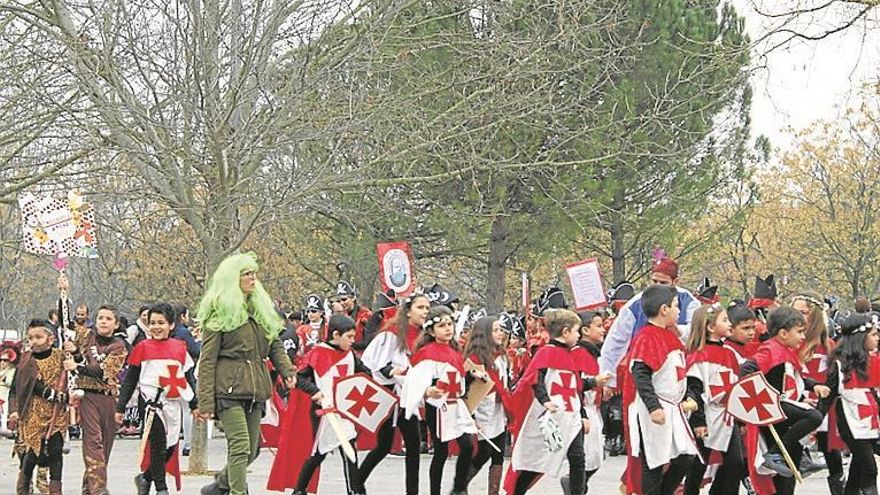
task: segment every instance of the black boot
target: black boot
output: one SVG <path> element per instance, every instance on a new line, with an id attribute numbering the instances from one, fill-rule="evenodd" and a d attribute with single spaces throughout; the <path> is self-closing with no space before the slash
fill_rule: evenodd
<path id="1" fill-rule="evenodd" d="M 827 483 L 829 488 L 830 495 L 843 495 L 844 491 L 845 484 L 845 480 L 843 474 L 841 473 L 835 477 L 830 475 L 827 479 Z"/>
<path id="2" fill-rule="evenodd" d="M 562 490 L 564 495 L 572 495 L 570 485 L 570 481 L 569 476 L 565 475 L 560 478 L 560 482 Z"/>
<path id="3" fill-rule="evenodd" d="M 870 486 L 866 487 L 862 487 L 861 490 L 862 495 L 878 495 L 878 489 L 876 485 L 877 484 Z"/>

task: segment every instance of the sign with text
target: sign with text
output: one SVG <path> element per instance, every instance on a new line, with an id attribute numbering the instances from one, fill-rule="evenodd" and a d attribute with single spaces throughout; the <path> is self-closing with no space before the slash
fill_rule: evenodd
<path id="1" fill-rule="evenodd" d="M 594 309 L 607 305 L 607 301 L 602 279 L 598 264 L 598 260 L 595 258 L 584 260 L 566 265 L 566 270 L 571 288 L 573 293 L 576 310 L 580 311 Z"/>

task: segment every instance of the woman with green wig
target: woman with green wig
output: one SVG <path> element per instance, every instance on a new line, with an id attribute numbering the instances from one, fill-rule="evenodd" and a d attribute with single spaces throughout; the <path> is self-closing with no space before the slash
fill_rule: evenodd
<path id="1" fill-rule="evenodd" d="M 257 279 L 258 265 L 254 253 L 232 254 L 221 262 L 208 283 L 207 290 L 198 307 L 198 317 L 202 327 L 203 344 L 200 358 L 197 391 L 199 402 L 197 417 L 203 421 L 216 417 L 222 422 L 227 442 L 227 464 L 212 483 L 202 488 L 201 495 L 243 495 L 247 494 L 246 469 L 259 455 L 260 435 L 260 422 L 265 410 L 265 403 L 272 395 L 272 385 L 265 361 L 267 356 L 290 389 L 296 384 L 294 369 L 278 337 L 283 328 L 283 322 L 275 309 L 271 298 Z"/>

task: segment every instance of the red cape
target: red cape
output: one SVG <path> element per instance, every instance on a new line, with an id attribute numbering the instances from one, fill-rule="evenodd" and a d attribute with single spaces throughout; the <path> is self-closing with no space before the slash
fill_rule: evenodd
<path id="1" fill-rule="evenodd" d="M 299 473 L 303 464 L 312 454 L 313 441 L 315 434 L 312 427 L 311 416 L 312 399 L 300 389 L 293 389 L 290 394 L 286 410 L 281 422 L 281 430 L 279 447 L 271 468 L 266 489 L 274 491 L 284 491 L 295 487 Z M 320 471 L 320 466 L 315 472 L 308 486 L 308 493 L 317 493 Z"/>
<path id="2" fill-rule="evenodd" d="M 748 343 L 744 344 L 728 339 L 724 340 L 724 345 L 730 347 L 734 349 L 744 358 L 748 360 L 752 358 L 756 352 L 760 345 L 760 342 L 753 341 Z"/>
<path id="3" fill-rule="evenodd" d="M 757 365 L 760 372 L 766 374 L 775 367 L 786 362 L 792 364 L 798 370 L 802 369 L 799 357 L 796 350 L 785 346 L 775 338 L 771 338 L 763 343 L 755 353 L 752 359 Z"/>
<path id="4" fill-rule="evenodd" d="M 330 368 L 342 359 L 346 357 L 351 351 L 343 351 L 323 344 L 316 345 L 305 355 L 300 364 L 300 370 L 310 367 L 319 375 L 325 375 Z M 354 370 L 348 370 L 349 374 Z"/>
<path id="5" fill-rule="evenodd" d="M 580 376 L 585 370 L 582 365 L 576 358 L 571 349 L 552 344 L 541 346 L 531 360 L 527 369 L 520 379 L 515 390 L 511 396 L 511 420 L 509 428 L 516 442 L 516 437 L 522 427 L 534 399 L 534 395 L 532 387 L 537 382 L 540 369 L 552 369 L 570 371 L 575 373 L 578 393 L 582 393 L 582 386 Z M 508 467 L 504 482 L 504 488 L 507 493 L 513 493 L 519 472 L 514 471 L 511 463 Z M 537 477 L 534 482 L 535 484 L 541 477 Z"/>
<path id="6" fill-rule="evenodd" d="M 282 491 L 295 487 L 298 476 L 304 462 L 312 455 L 315 433 L 312 426 L 312 398 L 300 389 L 293 389 L 290 395 L 285 413 L 281 420 L 278 451 L 271 468 L 267 489 L 275 491 Z M 311 367 L 318 375 L 324 375 L 332 366 L 351 352 L 338 350 L 326 345 L 318 344 L 309 351 L 300 364 L 300 369 Z M 320 476 L 320 468 L 317 468 L 310 481 L 307 491 L 316 494 Z"/>
<path id="7" fill-rule="evenodd" d="M 706 345 L 701 349 L 688 353 L 686 357 L 686 365 L 689 369 L 693 365 L 698 363 L 707 362 L 716 364 L 732 369 L 738 376 L 739 372 L 739 364 L 733 352 L 721 345 Z"/>
<path id="8" fill-rule="evenodd" d="M 464 360 L 460 352 L 449 345 L 432 342 L 419 349 L 410 359 L 411 367 L 415 367 L 420 361 L 434 361 L 446 363 L 451 365 L 457 369 L 463 379 L 465 375 L 464 364 Z"/>

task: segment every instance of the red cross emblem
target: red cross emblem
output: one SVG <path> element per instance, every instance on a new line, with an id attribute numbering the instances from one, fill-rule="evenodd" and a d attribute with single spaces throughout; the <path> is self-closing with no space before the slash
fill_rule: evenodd
<path id="1" fill-rule="evenodd" d="M 180 367 L 178 364 L 167 364 L 168 373 L 168 377 L 162 376 L 159 377 L 159 385 L 163 388 L 167 388 L 167 392 L 166 397 L 170 399 L 180 398 L 180 390 L 186 388 L 187 384 L 186 379 L 178 374 Z"/>
<path id="2" fill-rule="evenodd" d="M 570 412 L 574 411 L 572 400 L 576 395 L 576 388 L 574 382 L 574 375 L 569 372 L 560 372 L 559 373 L 560 383 L 552 382 L 550 392 L 551 395 L 561 395 L 565 401 L 566 407 L 566 411 Z"/>
<path id="3" fill-rule="evenodd" d="M 722 384 L 720 385 L 709 385 L 710 393 L 711 398 L 720 398 L 729 391 L 731 386 L 734 382 L 733 373 L 729 370 L 721 370 L 719 374 Z"/>
<path id="4" fill-rule="evenodd" d="M 742 389 L 748 394 L 740 400 L 746 412 L 749 412 L 754 409 L 757 413 L 759 420 L 762 421 L 772 417 L 772 413 L 767 408 L 775 403 L 766 388 L 761 390 L 758 394 L 755 383 L 751 381 L 743 382 Z"/>
<path id="5" fill-rule="evenodd" d="M 338 377 L 344 377 L 348 375 L 348 369 L 349 365 L 347 364 L 340 364 L 335 366 L 337 371 Z"/>
<path id="6" fill-rule="evenodd" d="M 446 381 L 437 381 L 436 387 L 444 391 L 449 394 L 449 398 L 457 398 L 461 392 L 461 388 L 458 381 L 458 373 L 455 371 L 448 371 Z"/>
<path id="7" fill-rule="evenodd" d="M 363 410 L 367 411 L 368 415 L 372 415 L 380 403 L 370 400 L 373 396 L 377 394 L 377 390 L 369 386 L 365 386 L 362 391 L 358 390 L 356 387 L 352 389 L 346 397 L 346 399 L 355 402 L 352 406 L 349 407 L 349 412 L 354 416 L 359 416 Z"/>
<path id="8" fill-rule="evenodd" d="M 859 419 L 866 419 L 870 418 L 870 428 L 873 430 L 880 428 L 880 419 L 877 414 L 873 402 L 873 398 L 870 391 L 866 391 L 866 397 L 868 401 L 868 404 L 858 404 L 858 411 Z"/>

